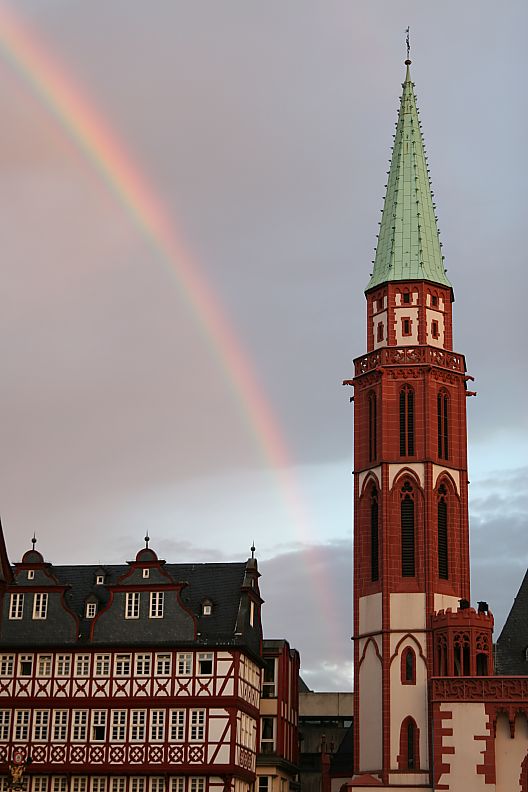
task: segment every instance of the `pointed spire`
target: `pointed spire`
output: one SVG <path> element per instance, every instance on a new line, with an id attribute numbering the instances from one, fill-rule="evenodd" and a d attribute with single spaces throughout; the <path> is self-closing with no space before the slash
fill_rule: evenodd
<path id="1" fill-rule="evenodd" d="M 428 168 L 410 71 L 411 60 L 406 58 L 406 72 L 398 118 L 386 193 L 373 270 L 367 291 L 388 281 L 415 280 L 427 280 L 444 285 L 451 286 L 445 271 L 439 238 Z"/>

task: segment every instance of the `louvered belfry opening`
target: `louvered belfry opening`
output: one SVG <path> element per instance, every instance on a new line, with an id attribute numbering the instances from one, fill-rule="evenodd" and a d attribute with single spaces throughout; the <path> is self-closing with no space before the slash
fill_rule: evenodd
<path id="1" fill-rule="evenodd" d="M 402 496 L 401 501 L 401 551 L 402 573 L 403 577 L 415 577 L 415 505 L 413 497 L 413 490 L 408 481 L 403 486 L 401 492 Z"/>
<path id="2" fill-rule="evenodd" d="M 439 496 L 437 512 L 438 526 L 438 576 L 443 579 L 448 579 L 449 575 L 448 550 L 448 516 L 447 493 L 446 487 L 442 484 L 439 488 Z"/>
<path id="3" fill-rule="evenodd" d="M 400 392 L 399 408 L 400 416 L 400 456 L 410 456 L 414 455 L 414 391 L 409 386 L 405 385 Z"/>
<path id="4" fill-rule="evenodd" d="M 438 444 L 438 455 L 440 459 L 449 459 L 449 442 L 448 419 L 448 406 L 449 402 L 447 393 L 444 391 L 440 391 L 437 396 L 437 422 Z"/>
<path id="5" fill-rule="evenodd" d="M 376 487 L 373 487 L 371 493 L 370 509 L 371 537 L 370 547 L 371 551 L 371 581 L 375 581 L 379 580 L 379 521 L 378 498 L 378 493 Z"/>

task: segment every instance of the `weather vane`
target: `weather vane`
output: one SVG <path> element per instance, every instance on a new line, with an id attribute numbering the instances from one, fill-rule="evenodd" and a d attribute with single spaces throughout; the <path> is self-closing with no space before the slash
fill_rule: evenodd
<path id="1" fill-rule="evenodd" d="M 407 60 L 409 60 L 410 56 L 410 37 L 409 39 L 410 33 L 410 27 L 408 26 L 406 30 L 406 40 L 407 56 Z"/>

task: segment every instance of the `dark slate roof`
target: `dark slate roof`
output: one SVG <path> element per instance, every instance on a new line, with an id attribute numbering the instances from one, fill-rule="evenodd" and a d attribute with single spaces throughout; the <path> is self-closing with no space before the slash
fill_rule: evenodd
<path id="1" fill-rule="evenodd" d="M 526 658 L 526 652 L 528 648 L 528 570 L 525 575 L 504 626 L 496 644 L 496 652 L 495 665 L 496 673 L 500 675 L 528 675 L 528 662 Z"/>
<path id="2" fill-rule="evenodd" d="M 237 633 L 237 622 L 244 597 L 242 592 L 246 571 L 246 563 L 218 563 L 178 564 L 162 563 L 162 568 L 172 579 L 173 583 L 185 583 L 180 596 L 184 607 L 192 612 L 197 620 L 197 641 L 201 644 L 246 644 L 254 652 L 259 653 L 259 636 L 253 630 L 246 635 Z M 91 622 L 85 618 L 85 604 L 88 598 L 95 596 L 102 606 L 106 604 L 110 596 L 107 586 L 115 585 L 124 574 L 130 572 L 130 564 L 104 565 L 105 584 L 95 584 L 96 575 L 101 573 L 101 565 L 75 565 L 61 566 L 49 565 L 49 569 L 59 583 L 68 587 L 65 596 L 67 605 L 80 619 L 80 641 L 87 641 Z M 211 615 L 202 615 L 202 604 L 206 599 L 213 605 Z"/>

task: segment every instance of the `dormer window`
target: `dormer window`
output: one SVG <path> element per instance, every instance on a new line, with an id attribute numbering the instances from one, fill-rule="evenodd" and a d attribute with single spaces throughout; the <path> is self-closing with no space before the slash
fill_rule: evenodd
<path id="1" fill-rule="evenodd" d="M 27 573 L 27 580 L 33 580 L 35 575 L 35 574 L 34 570 L 28 570 Z"/>
<path id="2" fill-rule="evenodd" d="M 96 579 L 95 581 L 96 585 L 103 585 L 105 581 L 104 576 L 105 575 L 98 574 L 97 576 L 96 574 Z"/>
<path id="3" fill-rule="evenodd" d="M 94 602 L 90 602 L 86 604 L 86 618 L 91 619 L 95 617 L 96 616 L 97 608 L 97 604 Z"/>
<path id="4" fill-rule="evenodd" d="M 144 579 L 148 579 L 149 577 L 150 572 L 149 568 L 143 568 L 142 571 L 142 576 Z"/>
<path id="5" fill-rule="evenodd" d="M 212 604 L 210 600 L 205 600 L 202 604 L 202 615 L 204 616 L 208 616 L 212 615 Z"/>

